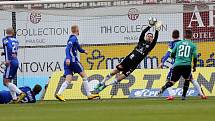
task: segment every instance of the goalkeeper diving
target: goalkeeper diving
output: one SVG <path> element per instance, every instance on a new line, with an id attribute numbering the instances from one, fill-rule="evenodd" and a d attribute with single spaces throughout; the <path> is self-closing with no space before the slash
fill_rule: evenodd
<path id="1" fill-rule="evenodd" d="M 119 65 L 117 65 L 115 69 L 109 74 L 104 78 L 104 80 L 97 85 L 96 84 L 95 91 L 98 93 L 108 86 L 118 83 L 122 80 L 129 76 L 136 68 L 141 61 L 146 57 L 155 46 L 157 42 L 159 32 L 162 25 L 162 23 L 155 18 L 150 17 L 149 20 L 149 26 L 145 28 L 142 32 L 140 36 L 139 41 L 137 45 L 131 53 L 127 56 L 125 58 Z M 108 83 L 105 83 L 110 79 L 115 75 L 117 74 L 120 73 L 112 82 Z M 151 27 L 155 27 L 155 32 L 154 36 L 152 33 L 147 33 L 150 29 Z M 121 73 L 119 72 L 123 72 Z"/>

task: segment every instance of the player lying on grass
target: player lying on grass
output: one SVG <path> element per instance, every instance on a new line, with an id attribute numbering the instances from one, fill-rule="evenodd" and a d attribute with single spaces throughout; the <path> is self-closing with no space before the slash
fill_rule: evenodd
<path id="1" fill-rule="evenodd" d="M 174 58 L 175 58 L 175 62 L 174 62 L 172 71 L 170 81 L 166 82 L 167 83 L 163 86 L 158 94 L 159 95 L 160 95 L 168 88 L 172 86 L 179 80 L 181 76 L 185 79 L 185 81 L 183 89 L 182 100 L 185 100 L 186 98 L 186 94 L 189 87 L 189 84 L 191 80 L 191 72 L 192 58 L 193 60 L 193 72 L 197 71 L 196 70 L 197 58 L 197 53 L 196 45 L 191 42 L 192 36 L 192 31 L 190 30 L 185 30 L 184 34 L 184 38 L 186 39 L 180 41 L 176 43 L 171 53 L 171 57 Z"/>
<path id="2" fill-rule="evenodd" d="M 10 82 L 16 77 L 17 69 L 18 71 L 19 62 L 17 58 L 18 47 L 19 43 L 17 39 L 14 37 L 15 33 L 12 27 L 10 27 L 6 29 L 6 38 L 5 36 L 2 40 L 4 52 L 1 53 L 2 56 L 5 56 L 5 61 L 4 63 L 6 67 L 4 71 L 3 78 L 3 82 L 4 86 L 6 86 L 10 91 L 10 93 L 13 99 L 16 103 L 20 102 L 25 96 L 26 94 L 23 92 L 12 83 Z M 18 94 L 18 98 L 17 96 L 16 94 Z"/>
<path id="3" fill-rule="evenodd" d="M 18 88 L 27 95 L 25 97 L 25 98 L 18 103 L 22 103 L 35 103 L 36 101 L 35 95 L 36 96 L 41 91 L 42 87 L 39 85 L 35 85 L 32 91 L 31 88 L 27 86 Z M 10 93 L 10 91 L 6 91 L 2 90 L 4 91 L 0 91 L 0 104 L 3 104 L 12 103 L 14 104 L 19 102 L 14 102 L 12 97 Z"/>
<path id="4" fill-rule="evenodd" d="M 162 63 L 158 66 L 161 68 L 163 68 L 164 63 L 166 62 L 169 57 L 170 59 L 170 55 L 172 51 L 172 50 L 177 42 L 182 41 L 179 39 L 180 35 L 178 30 L 174 30 L 172 33 L 172 35 L 173 41 L 170 41 L 169 46 L 168 44 L 169 48 L 167 52 L 162 60 Z M 192 75 L 189 77 L 191 78 L 191 82 L 194 86 L 196 90 L 197 90 L 199 94 L 202 99 L 207 99 L 207 98 L 202 91 L 200 86 L 196 80 L 194 80 Z M 172 87 L 171 87 L 167 88 L 167 89 L 169 93 L 169 97 L 168 95 L 167 100 L 172 100 L 174 99 Z M 168 81 L 166 82 L 170 81 L 170 79 L 172 72 L 173 68 L 170 68 L 170 70 L 168 74 L 166 80 Z M 171 64 L 174 64 L 174 59 L 173 57 Z"/>
<path id="5" fill-rule="evenodd" d="M 124 79 L 135 70 L 138 65 L 149 53 L 155 46 L 157 42 L 158 36 L 159 31 L 162 24 L 154 18 L 150 18 L 149 21 L 150 26 L 146 27 L 142 32 L 140 36 L 139 41 L 137 45 L 131 53 L 118 65 L 116 67 L 113 71 L 104 78 L 104 80 L 97 85 L 96 84 L 95 91 L 99 93 L 101 91 L 106 87 L 110 85 L 112 85 L 119 82 Z M 152 33 L 148 33 L 145 37 L 146 32 L 153 26 L 155 26 L 155 30 L 156 29 L 154 38 L 153 40 L 153 35 Z M 106 84 L 106 80 L 107 81 L 112 77 L 121 72 L 123 72 L 118 76 L 111 82 Z"/>
<path id="6" fill-rule="evenodd" d="M 89 87 L 89 83 L 87 78 L 88 78 L 86 73 L 85 72 L 83 67 L 79 61 L 77 57 L 77 51 L 81 52 L 82 53 L 88 54 L 87 51 L 82 49 L 79 44 L 77 37 L 79 34 L 79 28 L 77 25 L 73 25 L 71 28 L 71 30 L 72 34 L 71 34 L 67 43 L 66 50 L 66 57 L 64 63 L 64 76 L 66 76 L 66 80 L 65 81 L 61 86 L 58 92 L 55 96 L 58 100 L 63 101 L 65 101 L 64 97 L 62 95 L 63 91 L 71 84 L 73 75 L 75 73 L 77 73 L 82 77 L 83 81 L 84 88 L 87 94 L 87 98 L 89 99 L 93 99 L 100 96 L 97 94 L 91 94 Z"/>

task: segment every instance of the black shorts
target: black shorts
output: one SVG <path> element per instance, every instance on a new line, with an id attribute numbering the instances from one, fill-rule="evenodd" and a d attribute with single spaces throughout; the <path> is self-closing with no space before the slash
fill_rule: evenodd
<path id="1" fill-rule="evenodd" d="M 141 61 L 137 61 L 130 59 L 130 56 L 127 56 L 120 64 L 115 67 L 120 71 L 122 71 L 122 73 L 126 76 L 130 75 L 136 68 L 140 62 Z"/>
<path id="2" fill-rule="evenodd" d="M 185 66 L 187 65 L 183 66 L 177 66 L 173 68 L 171 77 L 171 81 L 177 82 L 180 78 L 181 76 L 185 79 L 190 79 L 192 75 L 191 72 L 191 66 Z"/>

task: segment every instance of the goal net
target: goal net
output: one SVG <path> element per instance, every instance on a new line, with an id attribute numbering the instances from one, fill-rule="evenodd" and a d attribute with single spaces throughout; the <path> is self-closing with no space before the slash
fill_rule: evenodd
<path id="1" fill-rule="evenodd" d="M 71 25 L 78 25 L 80 29 L 80 34 L 78 38 L 81 47 L 90 53 L 87 55 L 78 53 L 78 56 L 89 78 L 90 90 L 93 92 L 95 86 L 98 82 L 103 80 L 105 76 L 131 52 L 137 43 L 141 32 L 148 24 L 148 17 L 154 17 L 163 22 L 159 33 L 158 42 L 155 47 L 145 59 L 138 65 L 137 69 L 128 77 L 120 83 L 106 88 L 101 94 L 101 98 L 135 98 L 154 97 L 160 88 L 166 81 L 166 77 L 171 67 L 171 57 L 164 64 L 164 69 L 157 68 L 168 49 L 168 43 L 173 40 L 171 37 L 172 31 L 176 29 L 180 31 L 180 38 L 183 39 L 183 30 L 188 29 L 193 30 L 193 42 L 198 46 L 198 65 L 197 72 L 193 73 L 193 78 L 198 81 L 206 95 L 215 96 L 214 81 L 215 83 L 215 61 L 214 57 L 215 35 L 215 3 L 211 1 L 204 2 L 200 1 L 195 2 L 191 1 L 170 0 L 165 1 L 149 0 L 127 0 L 115 1 L 111 0 L 89 1 L 59 1 L 45 2 L 31 1 L 26 2 L 21 1 L 17 2 L 0 2 L 0 33 L 1 37 L 5 36 L 5 28 L 12 26 L 15 28 L 20 47 L 18 55 L 20 62 L 17 77 L 17 86 L 30 86 L 31 88 L 36 84 L 40 84 L 44 90 L 36 99 L 55 100 L 54 95 L 59 89 L 65 78 L 63 77 L 65 53 L 65 49 L 70 33 Z M 75 73 L 73 83 L 67 88 L 63 94 L 66 99 L 86 99 L 86 93 L 84 90 L 81 77 Z M 177 97 L 181 95 L 184 82 L 182 78 L 174 87 L 174 93 Z M 187 96 L 198 96 L 198 91 L 191 85 Z M 155 29 L 151 28 L 149 32 L 154 34 Z M 1 83 L 0 87 L 1 91 L 5 89 Z M 4 70 L 3 65 L 1 65 L 1 74 Z M 1 57 L 1 61 L 4 61 L 4 57 Z M 162 96 L 168 96 L 167 92 Z M 1 51 L 3 51 L 1 44 Z"/>

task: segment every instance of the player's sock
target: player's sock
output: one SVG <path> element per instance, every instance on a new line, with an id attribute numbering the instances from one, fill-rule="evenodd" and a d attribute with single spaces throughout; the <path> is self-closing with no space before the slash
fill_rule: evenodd
<path id="1" fill-rule="evenodd" d="M 91 94 L 89 86 L 89 82 L 88 82 L 87 78 L 83 78 L 83 82 L 85 90 L 87 94 L 87 96 L 90 96 Z"/>
<path id="2" fill-rule="evenodd" d="M 104 85 L 107 86 L 108 86 L 118 83 L 117 79 L 115 79 L 111 82 Z"/>
<path id="3" fill-rule="evenodd" d="M 195 88 L 201 96 L 204 95 L 202 91 L 201 92 L 201 88 L 199 84 L 196 80 L 193 80 L 191 81 Z"/>
<path id="4" fill-rule="evenodd" d="M 112 75 L 110 74 L 108 74 L 101 83 L 103 84 L 107 83 L 105 82 L 108 81 L 111 77 L 112 79 Z"/>
<path id="5" fill-rule="evenodd" d="M 17 97 L 16 92 L 12 91 L 10 91 L 10 93 L 12 97 L 13 100 L 17 100 Z"/>
<path id="6" fill-rule="evenodd" d="M 168 87 L 170 88 L 167 88 L 168 93 L 169 91 L 169 96 L 174 96 L 173 92 L 172 87 Z"/>
<path id="7" fill-rule="evenodd" d="M 189 88 L 190 80 L 185 80 L 184 84 L 183 89 L 182 97 L 186 97 L 187 92 Z"/>
<path id="8" fill-rule="evenodd" d="M 61 95 L 66 88 L 67 88 L 70 83 L 71 82 L 65 81 L 64 82 L 61 86 L 57 94 L 60 95 Z"/>
<path id="9" fill-rule="evenodd" d="M 161 93 L 162 93 L 168 88 L 174 85 L 173 84 L 173 83 L 169 81 L 161 88 Z"/>
<path id="10" fill-rule="evenodd" d="M 12 83 L 8 83 L 8 85 L 7 85 L 10 91 L 12 91 L 18 94 L 22 93 L 22 92 L 16 85 Z"/>

